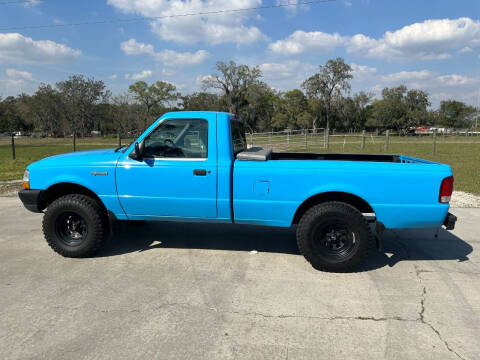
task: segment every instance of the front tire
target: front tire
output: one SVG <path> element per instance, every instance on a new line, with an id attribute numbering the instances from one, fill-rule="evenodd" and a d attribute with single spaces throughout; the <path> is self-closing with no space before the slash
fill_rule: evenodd
<path id="1" fill-rule="evenodd" d="M 52 202 L 48 207 L 43 218 L 43 231 L 46 241 L 53 250 L 64 257 L 78 258 L 91 256 L 101 248 L 107 238 L 108 230 L 108 226 L 106 216 L 97 201 L 87 196 L 78 194 L 70 194 L 61 197 Z"/>
<path id="2" fill-rule="evenodd" d="M 322 271 L 333 272 L 350 272 L 360 265 L 366 258 L 373 243 L 373 237 L 370 228 L 361 213 L 354 207 L 342 202 L 328 202 L 311 207 L 302 217 L 298 225 L 296 234 L 299 250 L 314 268 Z"/>

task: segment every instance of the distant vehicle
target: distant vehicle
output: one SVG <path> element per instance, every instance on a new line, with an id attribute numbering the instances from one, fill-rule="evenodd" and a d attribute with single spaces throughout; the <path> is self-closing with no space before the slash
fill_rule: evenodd
<path id="1" fill-rule="evenodd" d="M 259 148 L 247 149 L 243 122 L 231 114 L 212 112 L 174 112 L 165 114 L 130 145 L 116 149 L 88 151 L 53 156 L 28 165 L 24 177 L 24 189 L 18 194 L 26 208 L 35 212 L 45 211 L 43 226 L 44 237 L 55 252 L 67 257 L 87 257 L 97 252 L 118 221 L 131 220 L 191 221 L 261 225 L 287 228 L 295 225 L 297 242 L 301 252 L 315 268 L 327 271 L 343 272 L 353 270 L 365 260 L 374 240 L 368 221 L 374 222 L 376 243 L 380 248 L 382 231 L 386 228 L 410 228 L 439 227 L 443 225 L 452 230 L 457 218 L 448 212 L 453 183 L 451 168 L 447 165 L 401 155 L 278 153 Z"/>

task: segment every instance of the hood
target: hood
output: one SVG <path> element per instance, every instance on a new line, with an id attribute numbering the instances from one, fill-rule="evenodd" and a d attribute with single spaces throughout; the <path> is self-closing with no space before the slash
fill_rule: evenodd
<path id="1" fill-rule="evenodd" d="M 95 166 L 99 165 L 104 166 L 115 165 L 118 159 L 122 154 L 122 152 L 115 152 L 113 148 L 109 149 L 91 150 L 67 153 L 51 156 L 38 161 L 30 165 L 28 168 L 35 168 L 36 166 L 49 167 L 71 167 L 86 166 L 90 165 Z"/>

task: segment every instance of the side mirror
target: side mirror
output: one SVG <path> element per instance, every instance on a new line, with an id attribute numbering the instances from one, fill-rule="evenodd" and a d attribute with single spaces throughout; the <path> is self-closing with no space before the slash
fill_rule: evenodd
<path id="1" fill-rule="evenodd" d="M 130 158 L 135 160 L 139 161 L 143 158 L 144 152 L 144 150 L 145 144 L 143 139 L 140 143 L 136 142 L 134 146 L 134 151 L 132 151 L 129 155 Z"/>

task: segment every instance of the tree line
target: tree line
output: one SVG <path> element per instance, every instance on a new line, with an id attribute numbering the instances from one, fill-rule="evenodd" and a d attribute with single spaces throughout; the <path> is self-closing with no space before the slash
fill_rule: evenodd
<path id="1" fill-rule="evenodd" d="M 458 129 L 473 129 L 477 124 L 480 110 L 457 100 L 442 101 L 438 109 L 432 109 L 428 94 L 423 90 L 409 89 L 403 85 L 383 89 L 380 99 L 375 99 L 373 94 L 366 92 L 351 94 L 352 67 L 341 58 L 328 60 L 318 71 L 303 82 L 301 88 L 283 92 L 274 89 L 265 82 L 259 68 L 232 62 L 217 62 L 215 74 L 204 77 L 201 91 L 190 94 L 181 94 L 173 83 L 158 81 L 151 84 L 141 81 L 133 83 L 125 93 L 114 95 L 109 91 L 103 81 L 76 75 L 52 85 L 41 83 L 33 95 L 21 94 L 0 99 L 0 132 L 20 131 L 34 133 L 42 136 L 65 137 L 74 133 L 80 136 L 90 136 L 94 130 L 105 134 L 117 133 L 126 136 L 139 133 L 167 111 L 192 110 L 229 111 L 246 120 L 247 131 L 274 131 L 288 129 L 325 128 L 343 131 L 377 130 L 381 132 L 387 129 L 392 129 L 403 135 L 416 126 L 435 126 Z"/>

